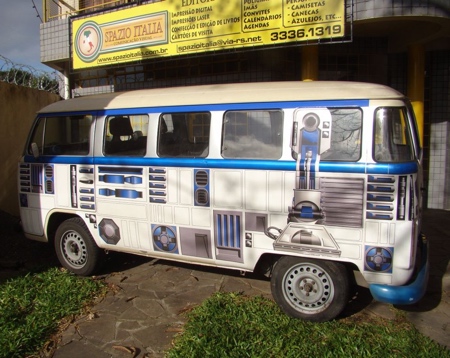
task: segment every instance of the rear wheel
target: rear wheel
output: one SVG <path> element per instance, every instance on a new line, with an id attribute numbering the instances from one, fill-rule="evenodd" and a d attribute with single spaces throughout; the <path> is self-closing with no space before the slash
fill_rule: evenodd
<path id="1" fill-rule="evenodd" d="M 58 228 L 55 235 L 55 250 L 58 258 L 61 264 L 70 271 L 78 275 L 85 276 L 93 274 L 98 267 L 100 263 L 103 252 L 98 248 L 94 241 L 85 224 L 80 218 L 76 217 L 64 221 Z"/>
<path id="2" fill-rule="evenodd" d="M 284 256 L 278 260 L 273 269 L 271 281 L 271 289 L 274 299 L 284 312 L 289 316 L 315 322 L 320 322 L 332 320 L 339 315 L 347 304 L 349 297 L 349 291 L 350 285 L 347 270 L 343 264 L 331 261 L 310 259 L 296 257 Z"/>

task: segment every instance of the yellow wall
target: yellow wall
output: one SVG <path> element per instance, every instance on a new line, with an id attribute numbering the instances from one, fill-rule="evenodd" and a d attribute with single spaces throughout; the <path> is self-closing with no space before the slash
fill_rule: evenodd
<path id="1" fill-rule="evenodd" d="M 0 210 L 7 212 L 18 217 L 19 213 L 17 183 L 17 174 L 18 160 L 22 154 L 25 142 L 30 128 L 37 111 L 46 105 L 60 100 L 59 96 L 48 92 L 19 86 L 2 82 L 0 82 L 0 161 L 1 165 L 0 176 Z"/>

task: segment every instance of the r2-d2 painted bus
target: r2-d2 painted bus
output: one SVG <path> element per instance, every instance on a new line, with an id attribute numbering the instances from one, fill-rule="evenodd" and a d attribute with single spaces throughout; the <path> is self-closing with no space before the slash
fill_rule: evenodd
<path id="1" fill-rule="evenodd" d="M 77 274 L 90 275 L 97 269 L 105 252 L 115 251 L 250 272 L 261 269 L 271 277 L 271 287 L 274 299 L 288 315 L 312 321 L 323 321 L 335 318 L 345 308 L 355 278 L 369 287 L 375 299 L 395 304 L 415 303 L 424 295 L 428 279 L 427 244 L 421 233 L 421 149 L 413 112 L 407 98 L 388 87 L 364 83 L 336 82 L 282 82 L 216 85 L 144 90 L 84 97 L 63 101 L 47 106 L 38 113 L 19 165 L 19 194 L 22 225 L 28 238 L 51 242 L 62 265 Z"/>

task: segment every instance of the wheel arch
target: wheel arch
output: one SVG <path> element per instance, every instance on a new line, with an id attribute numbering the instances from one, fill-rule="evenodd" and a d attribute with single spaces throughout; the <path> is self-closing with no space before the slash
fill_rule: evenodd
<path id="1" fill-rule="evenodd" d="M 304 255 L 300 256 L 296 255 L 292 255 L 285 253 L 263 253 L 259 258 L 255 266 L 254 272 L 264 273 L 271 272 L 272 268 L 281 257 L 288 256 L 303 258 L 308 258 L 312 259 L 321 260 L 331 261 L 342 264 L 346 267 L 350 279 L 354 284 L 356 281 L 355 272 L 360 272 L 359 267 L 355 263 L 346 261 L 334 260 L 330 258 L 317 256 L 312 256 Z"/>
<path id="2" fill-rule="evenodd" d="M 55 238 L 55 234 L 58 228 L 61 224 L 63 222 L 69 219 L 77 217 L 82 218 L 78 215 L 73 213 L 59 212 L 53 212 L 49 217 L 47 222 L 46 231 L 46 235 L 49 243 L 53 245 Z"/>
<path id="3" fill-rule="evenodd" d="M 285 255 L 273 253 L 263 253 L 259 258 L 257 262 L 253 271 L 256 273 L 264 274 L 262 275 L 266 276 L 270 278 L 273 267 L 278 260 Z"/>

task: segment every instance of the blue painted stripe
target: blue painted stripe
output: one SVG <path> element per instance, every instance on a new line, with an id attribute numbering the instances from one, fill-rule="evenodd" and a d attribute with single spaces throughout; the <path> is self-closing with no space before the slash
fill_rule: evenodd
<path id="1" fill-rule="evenodd" d="M 319 162 L 319 172 L 346 173 L 350 173 L 365 174 L 366 163 L 344 162 Z"/>
<path id="2" fill-rule="evenodd" d="M 24 155 L 24 162 L 29 163 L 43 163 L 66 164 L 75 164 L 94 165 L 94 158 L 90 156 L 41 156 L 37 159 L 30 155 Z"/>
<path id="3" fill-rule="evenodd" d="M 226 169 L 295 171 L 296 163 L 294 160 L 290 161 L 235 159 L 216 159 L 194 158 L 148 158 L 126 157 L 96 157 L 74 156 L 42 156 L 36 160 L 33 156 L 27 155 L 24 162 L 31 163 L 79 164 L 121 166 L 141 166 L 199 168 Z M 395 175 L 417 173 L 419 168 L 416 162 L 405 163 L 385 164 L 360 163 L 352 162 L 320 162 L 319 169 L 321 173 L 344 173 L 367 174 L 388 174 Z"/>
<path id="4" fill-rule="evenodd" d="M 389 174 L 393 175 L 406 174 L 417 173 L 419 170 L 419 166 L 417 162 L 409 162 L 405 163 L 392 163 L 386 164 L 388 163 L 367 164 L 367 174 Z"/>
<path id="5" fill-rule="evenodd" d="M 230 159 L 215 159 L 193 158 L 134 158 L 116 157 L 112 158 L 108 157 L 95 157 L 95 164 L 104 165 L 121 165 L 144 166 L 178 167 L 197 168 L 249 169 L 272 170 L 283 170 L 290 171 L 295 170 L 296 165 L 295 161 L 254 160 Z"/>
<path id="6" fill-rule="evenodd" d="M 141 114 L 150 113 L 173 112 L 200 111 L 220 111 L 233 110 L 256 109 L 269 109 L 292 108 L 319 107 L 363 107 L 369 105 L 369 99 L 363 99 L 361 100 L 337 100 L 315 101 L 294 101 L 254 102 L 234 103 L 212 104 L 170 106 L 160 107 L 157 106 L 153 107 L 114 109 L 103 110 L 102 108 L 95 111 L 84 111 L 53 113 L 48 115 L 53 116 L 72 114 L 83 114 L 112 115 Z M 44 113 L 39 115 L 41 116 L 47 115 Z"/>

